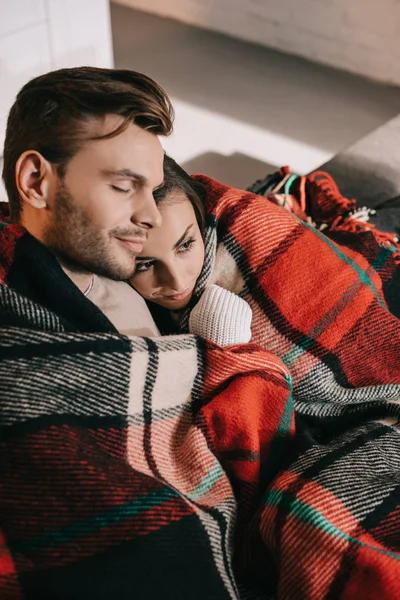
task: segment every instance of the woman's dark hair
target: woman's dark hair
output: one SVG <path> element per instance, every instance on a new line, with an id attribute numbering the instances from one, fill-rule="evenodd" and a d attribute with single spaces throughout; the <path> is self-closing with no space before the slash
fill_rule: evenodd
<path id="1" fill-rule="evenodd" d="M 187 196 L 193 207 L 198 225 L 203 236 L 205 225 L 205 215 L 206 191 L 203 185 L 194 179 L 169 156 L 165 153 L 164 160 L 164 183 L 162 187 L 154 191 L 154 197 L 157 204 L 160 204 L 166 200 L 168 201 L 168 197 L 173 190 L 180 190 Z"/>
<path id="2" fill-rule="evenodd" d="M 157 204 L 170 201 L 169 194 L 175 190 L 180 190 L 187 196 L 193 207 L 198 225 L 202 235 L 204 238 L 205 223 L 206 191 L 204 186 L 193 178 L 169 156 L 165 153 L 164 160 L 164 183 L 162 187 L 154 191 L 153 195 Z M 179 327 L 172 318 L 169 310 L 152 302 L 146 302 L 157 326 L 163 335 L 167 335 L 179 333 Z M 175 201 L 171 196 L 171 202 Z"/>
<path id="3" fill-rule="evenodd" d="M 64 174 L 67 163 L 73 157 L 88 138 L 87 123 L 91 120 L 102 117 L 107 114 L 116 114 L 124 118 L 120 126 L 106 136 L 88 139 L 104 139 L 116 136 L 123 131 L 133 122 L 143 129 L 149 130 L 156 135 L 166 136 L 172 131 L 173 119 L 173 108 L 165 91 L 155 82 L 145 75 L 133 71 L 90 67 L 80 67 L 54 71 L 32 79 L 19 92 L 8 118 L 4 149 L 3 177 L 10 205 L 11 219 L 15 222 L 19 222 L 21 213 L 21 202 L 15 180 L 15 166 L 22 153 L 28 150 L 36 150 L 57 167 L 60 177 Z"/>

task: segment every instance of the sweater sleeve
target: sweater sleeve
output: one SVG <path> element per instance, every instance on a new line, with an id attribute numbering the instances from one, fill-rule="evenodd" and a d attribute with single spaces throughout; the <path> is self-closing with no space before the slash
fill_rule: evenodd
<path id="1" fill-rule="evenodd" d="M 189 318 L 189 331 L 194 334 L 204 338 L 210 340 L 220 346 L 227 346 L 246 343 L 250 341 L 251 337 L 251 330 L 252 312 L 250 307 L 247 302 L 235 294 L 217 285 L 210 285 L 206 289 L 199 301 L 192 311 Z"/>

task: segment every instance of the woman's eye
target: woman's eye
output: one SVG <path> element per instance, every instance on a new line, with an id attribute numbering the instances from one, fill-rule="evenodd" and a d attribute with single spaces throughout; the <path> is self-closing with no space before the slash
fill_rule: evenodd
<path id="1" fill-rule="evenodd" d="M 136 264 L 135 273 L 148 271 L 153 265 L 153 262 L 137 262 Z"/>
<path id="2" fill-rule="evenodd" d="M 194 239 L 190 239 L 182 244 L 178 249 L 178 252 L 186 252 L 191 250 L 195 242 L 195 240 Z"/>
<path id="3" fill-rule="evenodd" d="M 113 185 L 109 186 L 115 191 L 122 193 L 127 193 L 131 190 L 130 189 L 126 189 L 118 187 L 118 186 Z"/>

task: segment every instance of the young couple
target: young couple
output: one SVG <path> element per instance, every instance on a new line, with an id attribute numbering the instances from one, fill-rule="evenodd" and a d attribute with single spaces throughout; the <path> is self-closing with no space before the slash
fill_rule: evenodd
<path id="1" fill-rule="evenodd" d="M 9 115 L 5 142 L 3 176 L 9 200 L 10 220 L 0 228 L 0 313 L 1 537 L 0 596 L 10 598 L 227 598 L 258 597 L 263 598 L 396 597 L 400 575 L 397 478 L 400 471 L 400 437 L 396 426 L 400 394 L 400 322 L 388 311 L 382 289 L 397 267 L 391 251 L 372 242 L 350 248 L 337 244 L 284 210 L 255 195 L 234 190 L 204 176 L 190 177 L 164 153 L 158 137 L 170 134 L 174 112 L 166 94 L 152 79 L 134 72 L 83 67 L 52 72 L 30 81 L 19 93 Z"/>
<path id="2" fill-rule="evenodd" d="M 26 85 L 19 95 L 9 117 L 4 156 L 4 179 L 9 198 L 12 221 L 23 225 L 27 231 L 55 254 L 64 270 L 84 295 L 98 306 L 121 333 L 136 335 L 155 335 L 159 333 L 146 306 L 131 289 L 127 281 L 146 299 L 173 311 L 179 310 L 188 305 L 204 261 L 205 190 L 201 184 L 194 181 L 170 158 L 164 155 L 157 135 L 168 135 L 172 128 L 172 109 L 165 93 L 145 76 L 91 69 L 76 69 L 42 76 Z M 232 343 L 250 340 L 250 309 L 246 306 L 246 339 L 232 335 L 226 339 Z M 220 289 L 213 289 L 213 296 L 226 297 L 236 306 L 245 302 Z M 158 324 L 161 331 L 170 333 L 171 320 L 166 313 L 162 321 L 158 312 Z M 135 267 L 138 254 L 153 258 L 143 260 Z M 107 86 L 115 94 L 107 97 Z M 223 339 L 220 335 L 213 340 L 222 343 Z M 96 83 L 105 89 L 96 91 Z"/>

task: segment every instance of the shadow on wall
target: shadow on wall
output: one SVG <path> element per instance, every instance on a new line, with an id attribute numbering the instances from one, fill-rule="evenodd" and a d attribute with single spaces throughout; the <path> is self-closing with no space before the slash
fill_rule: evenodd
<path id="1" fill-rule="evenodd" d="M 198 156 L 182 164 L 183 168 L 190 174 L 205 174 L 223 183 L 239 189 L 245 189 L 251 185 L 254 181 L 278 170 L 280 166 L 269 164 L 240 153 L 235 153 L 231 155 L 227 156 L 213 152 L 209 152 Z"/>
<path id="2" fill-rule="evenodd" d="M 358 206 L 367 206 L 371 208 L 384 208 L 400 211 L 400 171 L 396 170 L 387 164 L 370 161 L 363 156 L 348 156 L 344 153 L 321 166 L 320 170 L 327 171 L 334 179 L 343 195 L 349 198 L 356 198 Z M 199 155 L 181 165 L 190 174 L 206 174 L 223 183 L 241 189 L 246 189 L 254 182 L 280 169 L 284 165 L 275 165 L 263 162 L 238 152 L 228 156 L 212 152 Z M 397 217 L 396 221 L 400 220 L 397 212 Z"/>
<path id="3" fill-rule="evenodd" d="M 111 10 L 115 63 L 115 67 L 132 69 L 144 72 L 163 85 L 170 95 L 187 103 L 285 137 L 305 143 L 314 147 L 336 152 L 338 147 L 346 147 L 399 112 L 400 90 L 388 87 L 295 57 L 171 20 L 117 5 L 111 3 Z"/>

